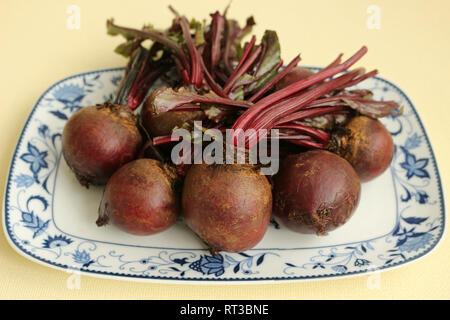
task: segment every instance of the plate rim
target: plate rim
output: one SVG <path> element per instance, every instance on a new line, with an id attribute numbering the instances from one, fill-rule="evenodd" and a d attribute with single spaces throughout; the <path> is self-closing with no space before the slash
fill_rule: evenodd
<path id="1" fill-rule="evenodd" d="M 154 276 L 148 277 L 123 273 L 86 269 L 74 269 L 69 266 L 54 262 L 38 256 L 22 247 L 15 240 L 8 227 L 8 216 L 7 201 L 12 181 L 12 173 L 17 155 L 18 150 L 30 121 L 38 106 L 45 95 L 54 88 L 65 81 L 78 77 L 96 73 L 101 73 L 119 71 L 125 69 L 122 67 L 113 67 L 83 72 L 66 77 L 54 83 L 41 94 L 32 108 L 28 115 L 17 140 L 11 156 L 4 188 L 2 212 L 4 217 L 2 220 L 3 230 L 8 243 L 17 253 L 29 260 L 44 266 L 49 267 L 70 273 L 77 272 L 84 275 L 95 277 L 129 281 L 164 283 L 195 284 L 257 284 L 287 282 L 294 282 L 320 280 L 327 280 L 345 278 L 371 274 L 398 268 L 418 261 L 434 251 L 440 245 L 444 238 L 447 225 L 446 204 L 445 192 L 443 186 L 440 171 L 434 150 L 422 120 L 415 106 L 409 97 L 400 87 L 390 81 L 378 76 L 374 77 L 376 79 L 386 83 L 391 86 L 401 94 L 411 106 L 411 108 L 424 135 L 427 147 L 430 153 L 432 160 L 433 168 L 435 172 L 438 192 L 438 201 L 440 205 L 440 216 L 442 223 L 440 233 L 437 234 L 438 238 L 427 250 L 419 254 L 412 256 L 407 260 L 398 262 L 385 266 L 381 266 L 373 269 L 369 268 L 358 271 L 352 271 L 341 274 L 328 274 L 297 276 L 247 278 L 206 278 L 202 279 L 194 278 L 177 278 L 161 276 Z M 318 67 L 307 67 L 313 69 L 321 69 Z"/>

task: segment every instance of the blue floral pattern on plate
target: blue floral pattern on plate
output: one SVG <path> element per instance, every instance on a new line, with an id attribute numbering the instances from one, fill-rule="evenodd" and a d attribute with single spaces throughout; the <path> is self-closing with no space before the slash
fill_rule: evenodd
<path id="1" fill-rule="evenodd" d="M 37 262 L 62 269 L 75 269 L 90 275 L 164 281 L 215 281 L 222 282 L 278 280 L 295 280 L 342 276 L 366 273 L 412 262 L 430 252 L 442 237 L 445 225 L 445 206 L 438 170 L 431 146 L 418 114 L 408 97 L 395 85 L 381 78 L 368 79 L 361 87 L 372 90 L 377 99 L 396 99 L 404 108 L 403 115 L 388 116 L 382 120 L 394 138 L 396 149 L 390 172 L 396 192 L 395 225 L 391 232 L 381 236 L 361 241 L 314 247 L 282 248 L 275 243 L 269 248 L 256 248 L 240 253 L 222 252 L 214 256 L 200 246 L 196 249 L 147 247 L 87 239 L 83 234 L 69 234 L 58 228 L 54 219 L 53 204 L 58 167 L 61 160 L 61 135 L 64 124 L 72 113 L 83 107 L 112 99 L 123 72 L 122 68 L 89 72 L 73 76 L 56 83 L 45 92 L 31 111 L 18 142 L 11 163 L 4 200 L 4 229 L 9 242 L 19 253 Z M 283 232 L 283 227 L 273 218 L 269 227 L 271 232 Z"/>

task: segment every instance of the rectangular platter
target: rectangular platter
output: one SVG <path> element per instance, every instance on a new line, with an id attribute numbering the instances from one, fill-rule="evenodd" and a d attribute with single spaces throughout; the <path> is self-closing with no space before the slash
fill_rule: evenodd
<path id="1" fill-rule="evenodd" d="M 401 266 L 419 259 L 432 251 L 441 239 L 445 228 L 445 203 L 438 169 L 431 145 L 420 118 L 411 101 L 402 90 L 389 81 L 376 77 L 368 80 L 358 87 L 372 90 L 376 100 L 395 100 L 405 109 L 402 115 L 380 119 L 393 136 L 396 149 L 391 166 L 383 175 L 368 183 L 363 184 L 360 205 L 348 223 L 323 237 L 295 233 L 283 228 L 273 219 L 263 240 L 253 249 L 239 253 L 221 253 L 213 257 L 196 236 L 180 220 L 168 230 L 160 234 L 142 237 L 130 235 L 111 226 L 99 229 L 95 224 L 98 206 L 102 193 L 102 187 L 81 188 L 61 156 L 61 134 L 65 123 L 72 113 L 82 107 L 96 104 L 112 98 L 123 73 L 123 67 L 87 72 L 69 77 L 56 83 L 43 93 L 29 115 L 18 141 L 12 159 L 5 188 L 3 211 L 4 232 L 11 246 L 24 257 L 47 266 L 93 276 L 146 281 L 190 283 L 258 283 L 343 277 L 368 273 Z"/>

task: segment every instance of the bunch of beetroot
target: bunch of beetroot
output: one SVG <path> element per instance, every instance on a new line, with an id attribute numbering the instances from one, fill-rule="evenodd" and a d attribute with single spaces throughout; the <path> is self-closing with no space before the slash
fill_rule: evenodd
<path id="1" fill-rule="evenodd" d="M 317 72 L 296 65 L 301 61 L 299 55 L 284 67 L 276 31 L 267 30 L 259 42 L 254 35 L 244 42 L 255 22 L 251 16 L 244 26 L 227 17 L 227 11 L 212 13 L 209 23 L 189 20 L 171 8 L 174 16 L 171 26 L 164 31 L 148 26 L 138 29 L 117 26 L 111 19 L 107 23 L 108 34 L 124 36 L 125 42 L 117 47 L 115 51 L 130 59 L 117 91 L 115 101 L 81 109 L 68 120 L 63 133 L 63 156 L 82 185 L 106 184 L 99 210 L 98 226 L 112 223 L 130 233 L 148 235 L 163 231 L 173 225 L 181 213 L 185 222 L 208 246 L 212 252 L 225 251 L 238 252 L 252 248 L 263 238 L 273 213 L 291 230 L 322 235 L 348 221 L 358 205 L 362 182 L 374 179 L 389 167 L 394 151 L 393 139 L 377 118 L 400 113 L 398 103 L 391 101 L 376 101 L 369 90 L 354 89 L 354 86 L 375 75 L 377 71 L 365 72 L 364 68 L 350 69 L 368 51 L 365 46 L 343 62 L 341 54 L 326 67 Z M 170 158 L 171 151 L 178 139 L 171 136 L 172 130 L 179 128 L 194 130 L 196 120 L 202 121 L 202 130 L 212 129 L 254 132 L 246 136 L 244 153 L 265 140 L 280 142 L 280 171 L 269 178 L 260 174 L 261 164 L 213 164 L 175 165 Z M 237 133 L 230 142 L 224 142 L 224 148 L 237 148 Z M 168 85 L 154 89 L 153 85 L 158 78 Z M 153 41 L 149 48 L 143 47 L 146 40 Z M 270 129 L 277 129 L 280 134 L 272 136 Z"/>

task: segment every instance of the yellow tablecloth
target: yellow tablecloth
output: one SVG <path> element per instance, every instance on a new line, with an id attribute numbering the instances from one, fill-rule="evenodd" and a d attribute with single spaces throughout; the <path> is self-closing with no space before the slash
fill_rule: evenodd
<path id="1" fill-rule="evenodd" d="M 369 68 L 379 68 L 380 75 L 399 85 L 411 98 L 423 120 L 437 157 L 445 190 L 450 186 L 450 159 L 449 136 L 450 114 L 450 24 L 449 19 L 450 5 L 449 1 L 425 0 L 327 0 L 312 1 L 292 0 L 234 0 L 228 14 L 244 22 L 247 16 L 254 15 L 257 23 L 255 30 L 258 36 L 266 29 L 276 29 L 280 37 L 284 60 L 288 61 L 298 53 L 302 53 L 302 64 L 324 66 L 342 52 L 348 56 L 365 43 L 370 51 L 360 64 Z M 68 1 L 49 1 L 2 0 L 0 7 L 0 186 L 4 185 L 12 152 L 28 113 L 42 92 L 56 81 L 73 74 L 98 69 L 125 65 L 125 60 L 111 51 L 121 40 L 105 35 L 105 20 L 113 16 L 119 24 L 139 27 L 144 23 L 150 22 L 156 26 L 166 27 L 173 17 L 166 7 L 171 4 L 189 17 L 205 18 L 215 9 L 223 10 L 229 0 L 153 1 L 149 0 L 105 1 L 72 0 Z M 450 275 L 448 271 L 450 259 L 450 239 L 445 236 L 439 247 L 426 257 L 412 264 L 393 270 L 382 272 L 378 289 L 367 285 L 368 275 L 363 275 L 351 278 L 291 283 L 238 285 L 188 285 L 143 283 L 111 280 L 82 276 L 79 289 L 69 290 L 66 285 L 69 274 L 36 264 L 18 255 L 8 244 L 3 233 L 0 237 L 0 298 L 70 299 L 74 298 L 163 299 L 330 299 L 352 298 L 375 299 L 410 298 L 421 299 L 450 298 Z M 74 15 L 79 8 L 80 15 L 79 26 Z"/>

